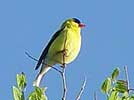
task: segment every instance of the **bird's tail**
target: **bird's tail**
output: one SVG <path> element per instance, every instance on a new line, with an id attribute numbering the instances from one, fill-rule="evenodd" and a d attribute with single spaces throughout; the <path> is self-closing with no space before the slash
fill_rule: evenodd
<path id="1" fill-rule="evenodd" d="M 35 86 L 39 87 L 41 81 L 43 77 L 46 73 L 47 71 L 48 73 L 48 71 L 51 67 L 46 65 L 42 65 L 41 68 L 41 69 L 36 78 L 34 82 L 33 81 L 33 86 Z"/>

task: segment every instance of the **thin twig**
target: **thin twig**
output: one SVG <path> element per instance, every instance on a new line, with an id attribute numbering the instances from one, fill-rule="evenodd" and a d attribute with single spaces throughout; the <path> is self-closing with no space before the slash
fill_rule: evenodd
<path id="1" fill-rule="evenodd" d="M 129 89 L 129 91 L 133 91 L 134 93 L 134 89 Z"/>
<path id="2" fill-rule="evenodd" d="M 134 89 L 132 88 L 130 88 L 129 83 L 128 70 L 127 66 L 124 67 L 125 73 L 125 74 L 127 85 L 128 92 L 132 91 L 133 93 L 134 91 Z"/>
<path id="3" fill-rule="evenodd" d="M 76 95 L 76 100 L 80 100 L 81 96 L 84 91 L 86 83 L 86 78 L 85 78 L 82 85 L 80 90 L 77 96 Z"/>
<path id="4" fill-rule="evenodd" d="M 52 66 L 50 66 L 51 68 L 60 73 L 62 73 L 62 71 Z"/>
<path id="5" fill-rule="evenodd" d="M 127 66 L 124 67 L 126 79 L 128 92 L 133 91 L 134 91 L 134 89 L 131 89 L 129 85 L 129 79 L 128 74 L 128 70 Z"/>
<path id="6" fill-rule="evenodd" d="M 95 91 L 94 94 L 94 100 L 97 100 L 97 95 Z"/>
<path id="7" fill-rule="evenodd" d="M 30 58 L 35 61 L 39 61 L 39 60 L 32 56 L 27 52 L 24 53 Z"/>
<path id="8" fill-rule="evenodd" d="M 129 82 L 128 71 L 127 66 L 124 66 L 125 74 L 127 85 L 128 93 L 129 91 Z"/>
<path id="9" fill-rule="evenodd" d="M 66 81 L 65 72 L 65 68 L 64 66 L 61 74 L 63 83 L 63 93 L 62 100 L 66 100 L 66 96 L 67 90 Z"/>
<path id="10" fill-rule="evenodd" d="M 38 62 L 39 60 L 32 56 L 27 52 L 25 52 L 26 55 L 33 60 Z M 53 69 L 59 72 L 60 73 L 61 73 L 63 72 L 58 69 L 54 67 L 43 62 L 42 63 L 42 64 L 47 65 Z"/>

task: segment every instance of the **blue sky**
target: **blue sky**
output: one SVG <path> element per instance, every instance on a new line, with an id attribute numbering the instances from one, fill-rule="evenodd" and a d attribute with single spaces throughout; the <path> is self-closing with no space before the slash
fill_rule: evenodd
<path id="1" fill-rule="evenodd" d="M 67 76 L 67 80 L 68 92 L 67 96 L 68 100 L 72 100 L 76 95 L 82 83 L 84 76 L 87 76 L 87 82 L 85 90 L 82 96 L 82 100 L 92 100 L 94 91 L 97 91 L 97 93 L 99 100 L 104 100 L 105 96 L 100 93 L 100 87 L 103 80 L 111 73 L 114 68 L 118 66 L 123 73 L 123 68 L 126 64 L 128 66 L 131 85 L 134 85 L 132 83 L 134 79 L 133 75 L 134 71 L 134 44 L 133 46 L 134 41 L 133 36 L 134 38 L 134 5 L 133 7 L 134 1 L 132 0 L 65 0 L 38 0 L 1 0 L 0 3 L 0 60 L 1 58 L 0 67 L 1 67 L 0 76 L 1 81 L 0 84 L 0 96 L 1 100 L 12 100 L 12 94 L 11 87 L 16 84 L 15 79 L 16 74 L 23 71 L 26 75 L 28 80 L 28 85 L 26 91 L 26 96 L 32 89 L 32 83 L 38 71 L 35 71 L 34 69 L 36 62 L 30 59 L 26 56 L 24 52 L 27 51 L 34 56 L 38 58 L 43 49 L 54 32 L 56 32 L 63 21 L 68 18 L 72 17 L 76 17 L 80 19 L 86 26 L 82 31 L 82 45 L 80 53 L 76 60 L 67 66 L 66 72 Z M 44 85 L 48 88 L 46 93 L 49 99 L 50 100 L 59 100 L 61 97 L 61 80 L 59 75 L 53 70 L 50 70 L 47 74 L 42 83 Z"/>

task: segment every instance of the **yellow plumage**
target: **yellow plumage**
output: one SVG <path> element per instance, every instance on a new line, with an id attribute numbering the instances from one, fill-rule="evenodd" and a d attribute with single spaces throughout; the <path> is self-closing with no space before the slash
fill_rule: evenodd
<path id="1" fill-rule="evenodd" d="M 60 64 L 66 63 L 67 64 L 71 62 L 75 59 L 79 52 L 80 51 L 81 41 L 80 31 L 78 30 L 74 30 L 72 26 L 72 28 L 65 28 L 61 34 L 57 37 L 51 46 L 49 51 L 48 52 L 48 59 L 49 57 L 48 63 L 49 61 L 55 64 L 59 63 Z M 63 62 L 63 54 L 65 51 L 65 62 Z"/>
<path id="2" fill-rule="evenodd" d="M 65 64 L 63 63 L 67 64 L 73 61 L 77 56 L 80 50 L 81 44 L 81 37 L 80 32 L 82 25 L 79 20 L 75 18 L 71 18 L 71 19 L 66 20 L 62 25 L 59 31 L 56 32 L 52 38 L 43 52 L 36 67 L 36 70 L 40 65 L 42 62 L 42 66 L 40 71 L 36 78 L 35 82 L 34 80 L 34 85 L 37 86 L 39 86 L 41 80 L 45 73 L 52 67 L 49 66 L 52 66 L 56 64 Z"/>

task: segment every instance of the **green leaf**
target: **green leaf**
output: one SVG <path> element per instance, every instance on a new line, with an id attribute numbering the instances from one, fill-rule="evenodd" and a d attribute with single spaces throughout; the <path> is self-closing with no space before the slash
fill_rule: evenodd
<path id="1" fill-rule="evenodd" d="M 45 92 L 46 89 L 38 87 L 35 87 L 35 90 L 29 95 L 28 100 L 47 100 L 47 98 L 44 92 Z"/>
<path id="2" fill-rule="evenodd" d="M 109 100 L 117 100 L 118 96 L 119 93 L 116 91 L 112 91 L 108 99 Z"/>
<path id="3" fill-rule="evenodd" d="M 130 96 L 129 100 L 134 100 L 134 96 Z"/>
<path id="4" fill-rule="evenodd" d="M 107 78 L 103 83 L 101 87 L 101 90 L 103 93 L 107 93 L 107 95 L 111 87 L 111 79 L 109 78 Z"/>
<path id="5" fill-rule="evenodd" d="M 112 76 L 112 80 L 114 80 L 118 77 L 119 73 L 119 68 L 116 68 L 113 72 L 111 76 Z"/>
<path id="6" fill-rule="evenodd" d="M 128 98 L 129 94 L 128 91 L 123 93 L 123 97 Z"/>
<path id="7" fill-rule="evenodd" d="M 25 89 L 26 85 L 26 77 L 24 73 L 22 72 L 21 74 L 17 74 L 17 78 L 16 76 L 17 80 L 17 82 L 18 88 L 22 91 Z"/>
<path id="8" fill-rule="evenodd" d="M 14 100 L 24 100 L 24 96 L 22 91 L 21 91 L 16 87 L 14 86 L 12 87 Z"/>
<path id="9" fill-rule="evenodd" d="M 117 82 L 115 84 L 115 90 L 121 93 L 128 92 L 127 83 L 126 81 L 122 80 L 117 80 Z"/>

